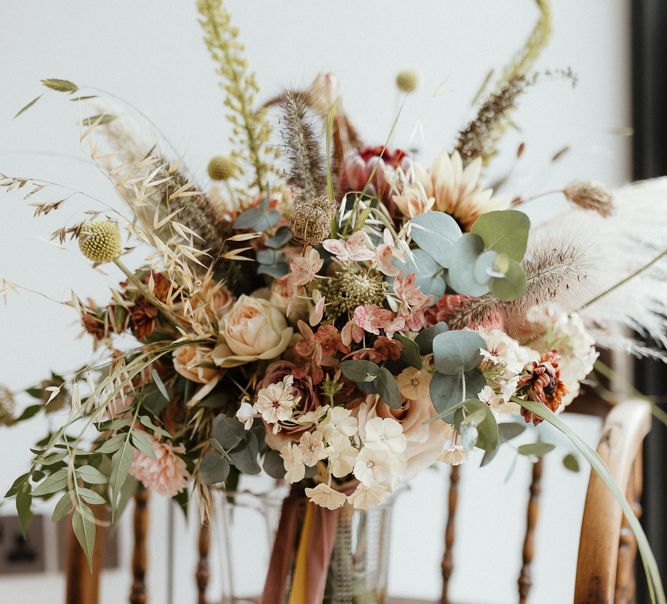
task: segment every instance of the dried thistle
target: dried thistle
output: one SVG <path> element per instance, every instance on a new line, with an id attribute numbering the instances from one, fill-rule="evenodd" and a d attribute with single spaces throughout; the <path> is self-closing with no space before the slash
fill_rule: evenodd
<path id="1" fill-rule="evenodd" d="M 595 183 L 579 181 L 575 181 L 566 186 L 563 190 L 563 193 L 570 202 L 582 209 L 594 211 L 606 218 L 612 215 L 614 210 L 614 199 L 611 193 L 603 186 Z"/>
<path id="2" fill-rule="evenodd" d="M 307 245 L 317 245 L 327 238 L 331 224 L 336 212 L 336 204 L 326 196 L 322 195 L 318 197 L 309 199 L 302 198 L 295 201 L 289 220 L 295 239 Z"/>
<path id="3" fill-rule="evenodd" d="M 290 163 L 290 167 L 288 175 L 288 183 L 298 190 L 299 197 L 303 199 L 314 199 L 324 194 L 326 187 L 326 178 L 319 141 L 307 116 L 306 109 L 306 104 L 302 96 L 296 95 L 291 92 L 286 92 L 282 103 L 283 113 L 283 124 L 282 133 L 284 144 Z"/>
<path id="4" fill-rule="evenodd" d="M 79 234 L 79 247 L 84 256 L 95 263 L 104 263 L 112 261 L 118 258 L 122 253 L 122 249 L 120 232 L 118 226 L 115 222 L 108 220 L 98 220 L 90 222 L 84 223 L 81 227 Z"/>
<path id="5" fill-rule="evenodd" d="M 201 17 L 200 22 L 204 32 L 204 40 L 214 61 L 217 65 L 217 73 L 222 78 L 221 87 L 226 95 L 224 103 L 228 110 L 227 118 L 233 127 L 231 141 L 235 148 L 232 154 L 242 174 L 248 169 L 253 171 L 253 184 L 259 192 L 265 191 L 269 173 L 274 171 L 271 162 L 278 156 L 277 149 L 268 145 L 271 131 L 264 107 L 254 111 L 255 97 L 259 90 L 254 73 L 248 70 L 248 64 L 243 55 L 244 46 L 238 39 L 238 29 L 232 25 L 230 13 L 225 9 L 221 0 L 198 0 L 197 5 Z"/>

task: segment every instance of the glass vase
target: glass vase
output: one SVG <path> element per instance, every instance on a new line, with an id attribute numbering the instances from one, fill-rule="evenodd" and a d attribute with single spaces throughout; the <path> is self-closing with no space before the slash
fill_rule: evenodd
<path id="1" fill-rule="evenodd" d="M 283 486 L 263 493 L 240 492 L 216 494 L 215 512 L 211 527 L 214 547 L 220 551 L 222 594 L 221 604 L 318 604 L 384 604 L 386 595 L 392 511 L 395 495 L 389 497 L 381 506 L 368 510 L 355 510 L 348 504 L 333 512 L 309 503 L 301 491 Z"/>

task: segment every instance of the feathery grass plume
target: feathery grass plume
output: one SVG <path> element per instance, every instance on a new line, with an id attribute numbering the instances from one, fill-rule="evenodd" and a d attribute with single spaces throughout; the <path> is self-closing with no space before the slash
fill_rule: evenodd
<path id="1" fill-rule="evenodd" d="M 238 29 L 232 25 L 230 14 L 223 5 L 222 0 L 198 0 L 197 7 L 201 16 L 200 23 L 204 32 L 204 40 L 213 59 L 217 65 L 217 73 L 222 78 L 221 87 L 226 95 L 224 103 L 228 110 L 227 117 L 232 126 L 232 134 L 231 141 L 235 148 L 232 154 L 242 173 L 250 169 L 253 173 L 252 183 L 259 193 L 265 191 L 269 174 L 275 170 L 270 163 L 278 157 L 278 150 L 268 144 L 271 132 L 271 128 L 264 108 L 255 111 L 255 98 L 258 91 L 255 74 L 248 69 L 248 64 L 243 55 L 244 46 L 238 39 Z"/>
<path id="2" fill-rule="evenodd" d="M 552 24 L 551 11 L 548 0 L 536 0 L 540 15 L 528 39 L 506 67 L 495 88 L 480 106 L 477 115 L 460 133 L 455 147 L 466 164 L 479 156 L 486 166 L 496 153 L 498 143 L 504 133 L 511 124 L 511 115 L 516 106 L 516 101 L 530 83 L 534 83 L 527 75 L 550 38 Z"/>
<path id="3" fill-rule="evenodd" d="M 282 102 L 283 115 L 281 131 L 286 152 L 289 160 L 288 183 L 297 190 L 299 197 L 306 199 L 313 199 L 323 194 L 326 187 L 326 177 L 324 169 L 320 143 L 308 119 L 305 102 L 302 97 L 287 91 Z"/>
<path id="4" fill-rule="evenodd" d="M 614 199 L 610 192 L 603 186 L 596 183 L 580 181 L 574 181 L 566 186 L 563 190 L 564 196 L 572 203 L 582 209 L 594 211 L 606 218 L 612 215 L 614 210 Z"/>

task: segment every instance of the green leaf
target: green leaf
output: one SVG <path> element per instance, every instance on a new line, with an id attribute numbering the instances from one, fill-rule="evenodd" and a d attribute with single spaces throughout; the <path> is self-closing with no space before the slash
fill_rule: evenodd
<path id="1" fill-rule="evenodd" d="M 249 433 L 247 439 L 232 451 L 228 453 L 236 468 L 243 473 L 251 475 L 260 474 L 261 468 L 258 463 L 257 459 L 259 452 L 259 442 L 255 433 Z"/>
<path id="2" fill-rule="evenodd" d="M 89 465 L 85 465 L 76 469 L 77 474 L 85 483 L 92 484 L 105 484 L 108 482 L 108 478 L 101 472 L 97 469 Z"/>
<path id="3" fill-rule="evenodd" d="M 661 604 L 666 604 L 666 600 L 659 569 L 648 540 L 640 523 L 623 493 L 620 490 L 600 456 L 559 417 L 541 403 L 513 397 L 512 400 L 534 414 L 547 421 L 569 438 L 589 463 L 612 494 L 621 507 L 635 537 L 649 586 L 649 590 L 652 594 L 652 600 Z"/>
<path id="4" fill-rule="evenodd" d="M 92 559 L 94 547 L 96 527 L 94 521 L 94 517 L 92 512 L 88 506 L 82 504 L 74 512 L 72 516 L 72 527 L 75 535 L 84 552 L 90 568 L 92 572 Z"/>
<path id="5" fill-rule="evenodd" d="M 515 210 L 503 210 L 485 213 L 478 218 L 472 227 L 471 231 L 482 238 L 485 248 L 506 254 L 512 259 L 519 262 L 523 259 L 526 249 L 530 224 L 530 220 L 525 213 Z"/>
<path id="6" fill-rule="evenodd" d="M 146 435 L 140 432 L 133 430 L 131 434 L 132 442 L 136 448 L 152 459 L 157 459 L 151 443 Z"/>
<path id="7" fill-rule="evenodd" d="M 444 322 L 439 322 L 434 325 L 427 328 L 418 333 L 414 341 L 418 345 L 421 355 L 427 355 L 433 353 L 433 341 L 436 336 L 449 330 L 448 325 Z"/>
<path id="8" fill-rule="evenodd" d="M 577 457 L 574 454 L 570 453 L 564 457 L 562 461 L 565 468 L 573 472 L 579 472 L 580 468 L 579 462 Z"/>
<path id="9" fill-rule="evenodd" d="M 18 112 L 14 115 L 14 119 L 18 118 L 21 115 L 32 107 L 41 99 L 42 95 L 39 95 L 30 101 L 18 110 Z"/>
<path id="10" fill-rule="evenodd" d="M 230 465 L 226 458 L 215 452 L 209 451 L 205 455 L 199 470 L 199 478 L 202 484 L 218 484 L 226 481 L 230 471 Z"/>
<path id="11" fill-rule="evenodd" d="M 13 496 L 26 484 L 27 484 L 31 474 L 28 472 L 23 474 L 16 478 L 9 489 L 4 496 L 5 498 L 9 498 Z"/>
<path id="12" fill-rule="evenodd" d="M 410 253 L 404 263 L 394 259 L 393 264 L 400 269 L 402 277 L 407 277 L 410 273 L 415 274 L 415 285 L 426 295 L 431 295 L 437 299 L 445 292 L 446 286 L 443 269 L 435 260 L 424 251 L 419 249 L 414 249 Z"/>
<path id="13" fill-rule="evenodd" d="M 63 453 L 58 453 L 50 455 L 42 460 L 40 463 L 42 466 L 46 466 L 53 465 L 63 460 L 67 456 L 67 452 L 61 452 Z"/>
<path id="14" fill-rule="evenodd" d="M 26 420 L 31 418 L 45 408 L 41 402 L 40 404 L 31 405 L 25 408 L 21 414 L 16 418 L 14 419 L 13 423 L 18 423 Z"/>
<path id="15" fill-rule="evenodd" d="M 98 114 L 87 117 L 81 120 L 81 125 L 85 127 L 105 125 L 114 121 L 117 117 L 116 115 L 108 113 Z"/>
<path id="16" fill-rule="evenodd" d="M 116 418 L 118 419 L 109 420 L 95 424 L 96 429 L 101 432 L 117 430 L 124 427 L 129 426 L 132 422 L 131 418 Z"/>
<path id="17" fill-rule="evenodd" d="M 227 406 L 231 402 L 232 396 L 230 392 L 222 392 L 218 391 L 208 396 L 201 401 L 198 406 L 201 407 L 217 409 Z"/>
<path id="18" fill-rule="evenodd" d="M 133 476 L 129 475 L 122 487 L 115 507 L 115 517 L 117 518 L 121 517 L 130 499 L 133 497 L 137 490 L 139 483 Z"/>
<path id="19" fill-rule="evenodd" d="M 152 368 L 151 373 L 153 380 L 158 389 L 164 398 L 169 401 L 171 398 L 167 389 L 159 375 L 155 369 L 156 368 Z"/>
<path id="20" fill-rule="evenodd" d="M 356 382 L 372 382 L 376 380 L 380 371 L 380 367 L 376 364 L 370 361 L 364 360 L 349 360 L 341 362 L 340 367 L 343 374 L 346 378 Z"/>
<path id="21" fill-rule="evenodd" d="M 420 354 L 420 349 L 415 341 L 405 336 L 396 333 L 393 338 L 398 341 L 403 345 L 403 349 L 401 353 L 401 359 L 406 365 L 414 367 L 417 369 L 422 369 L 422 360 Z"/>
<path id="22" fill-rule="evenodd" d="M 290 228 L 286 226 L 282 226 L 277 229 L 275 234 L 263 242 L 268 247 L 274 249 L 278 249 L 282 247 L 292 239 L 293 234 Z"/>
<path id="23" fill-rule="evenodd" d="M 455 426 L 459 432 L 463 425 L 473 425 L 476 429 L 476 436 L 474 445 L 488 453 L 495 452 L 499 444 L 499 432 L 497 423 L 495 417 L 490 409 L 486 404 L 479 400 L 471 398 L 467 400 L 464 406 L 456 412 L 456 417 Z"/>
<path id="24" fill-rule="evenodd" d="M 72 494 L 67 492 L 59 499 L 54 509 L 52 516 L 52 521 L 57 522 L 61 520 L 73 511 L 74 507 Z"/>
<path id="25" fill-rule="evenodd" d="M 121 447 L 125 440 L 126 436 L 125 434 L 118 434 L 108 439 L 100 446 L 95 450 L 96 453 L 107 454 L 114 453 Z"/>
<path id="26" fill-rule="evenodd" d="M 61 92 L 72 93 L 78 91 L 78 86 L 69 80 L 52 78 L 41 80 L 41 83 L 46 87 L 56 91 Z"/>
<path id="27" fill-rule="evenodd" d="M 469 330 L 453 330 L 438 334 L 433 340 L 434 366 L 438 372 L 447 375 L 451 375 L 469 371 L 479 366 L 482 359 L 480 349 L 485 348 L 486 342 L 476 333 Z"/>
<path id="28" fill-rule="evenodd" d="M 30 493 L 26 491 L 22 491 L 16 494 L 16 507 L 21 531 L 24 536 L 27 528 L 32 518 L 32 511 L 31 509 L 32 497 Z"/>
<path id="29" fill-rule="evenodd" d="M 473 267 L 473 277 L 475 281 L 481 285 L 487 285 L 497 271 L 495 270 L 495 266 L 498 254 L 492 250 L 486 250 L 477 259 Z"/>
<path id="30" fill-rule="evenodd" d="M 269 450 L 264 457 L 262 465 L 264 472 L 272 478 L 279 480 L 283 479 L 286 472 L 284 466 L 283 460 L 278 452 L 274 450 Z"/>
<path id="31" fill-rule="evenodd" d="M 454 244 L 462 235 L 461 230 L 457 223 L 450 215 L 435 210 L 418 215 L 410 220 L 410 235 L 419 247 L 443 267 L 448 268 L 450 255 L 449 253 Z"/>
<path id="32" fill-rule="evenodd" d="M 513 260 L 509 260 L 509 265 L 503 278 L 492 278 L 490 281 L 490 291 L 495 297 L 502 301 L 511 301 L 519 298 L 524 292 L 526 288 L 526 276 L 525 272 L 519 263 Z"/>
<path id="33" fill-rule="evenodd" d="M 77 491 L 78 491 L 80 497 L 88 503 L 93 504 L 104 504 L 105 502 L 104 498 L 93 490 L 83 487 L 78 487 Z"/>
<path id="34" fill-rule="evenodd" d="M 261 207 L 253 207 L 246 210 L 240 215 L 236 219 L 233 224 L 233 228 L 238 229 L 252 229 L 258 232 L 263 232 L 276 225 L 281 218 L 281 214 L 275 210 L 266 210 Z"/>
<path id="35" fill-rule="evenodd" d="M 525 444 L 519 446 L 517 450 L 519 454 L 526 456 L 530 456 L 541 457 L 554 449 L 556 446 L 550 443 L 540 442 L 533 443 Z"/>
<path id="36" fill-rule="evenodd" d="M 476 397 L 486 384 L 484 377 L 478 369 L 474 369 L 470 372 L 453 375 L 446 375 L 439 373 L 433 375 L 430 385 L 430 396 L 439 415 L 444 421 L 450 423 L 454 420 L 452 413 L 466 400 Z"/>
<path id="37" fill-rule="evenodd" d="M 402 404 L 402 400 L 397 383 L 394 377 L 388 369 L 381 367 L 376 381 L 374 382 L 377 394 L 379 394 L 380 398 L 391 408 L 400 408 Z"/>
<path id="38" fill-rule="evenodd" d="M 457 293 L 469 296 L 476 297 L 486 294 L 488 290 L 487 284 L 480 284 L 475 278 L 475 267 L 478 260 L 484 251 L 484 243 L 481 237 L 473 233 L 465 233 L 455 244 L 450 251 L 449 269 L 447 275 L 447 280 L 450 285 Z"/>
<path id="39" fill-rule="evenodd" d="M 507 442 L 515 438 L 521 434 L 525 431 L 525 425 L 514 422 L 507 422 L 498 424 L 499 434 L 500 440 L 502 443 Z"/>
<path id="40" fill-rule="evenodd" d="M 112 497 L 111 501 L 112 505 L 112 515 L 115 519 L 115 510 L 114 505 L 128 476 L 130 467 L 132 463 L 134 454 L 134 450 L 128 441 L 125 441 L 121 447 L 111 458 L 111 465 L 112 469 L 110 478 L 110 482 Z"/>
<path id="41" fill-rule="evenodd" d="M 68 468 L 62 468 L 49 476 L 32 491 L 33 496 L 42 496 L 54 493 L 67 487 L 68 479 Z"/>
<path id="42" fill-rule="evenodd" d="M 173 438 L 171 434 L 167 431 L 155 425 L 151 418 L 148 416 L 142 416 L 138 418 L 142 424 L 154 432 L 153 433 L 157 434 L 169 439 Z"/>
<path id="43" fill-rule="evenodd" d="M 219 442 L 225 449 L 230 450 L 234 448 L 246 438 L 246 432 L 242 424 L 236 418 L 232 418 L 225 415 L 219 415 L 213 420 L 212 432 L 213 438 Z"/>

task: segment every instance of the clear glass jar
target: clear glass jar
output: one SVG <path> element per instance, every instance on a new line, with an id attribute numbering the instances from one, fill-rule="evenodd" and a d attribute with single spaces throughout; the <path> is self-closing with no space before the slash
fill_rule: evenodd
<path id="1" fill-rule="evenodd" d="M 222 604 L 277 604 L 293 602 L 315 604 L 313 594 L 318 593 L 317 599 L 326 604 L 383 604 L 386 596 L 392 511 L 395 495 L 388 497 L 383 505 L 365 511 L 355 510 L 348 504 L 335 512 L 313 507 L 310 521 L 306 520 L 308 503 L 305 497 L 291 494 L 286 486 L 282 486 L 263 493 L 239 492 L 233 494 L 220 492 L 215 494 L 215 513 L 211 525 L 213 544 L 221 553 Z M 309 594 L 298 599 L 294 592 L 303 593 Z M 309 531 L 305 527 L 307 522 L 311 525 Z"/>

